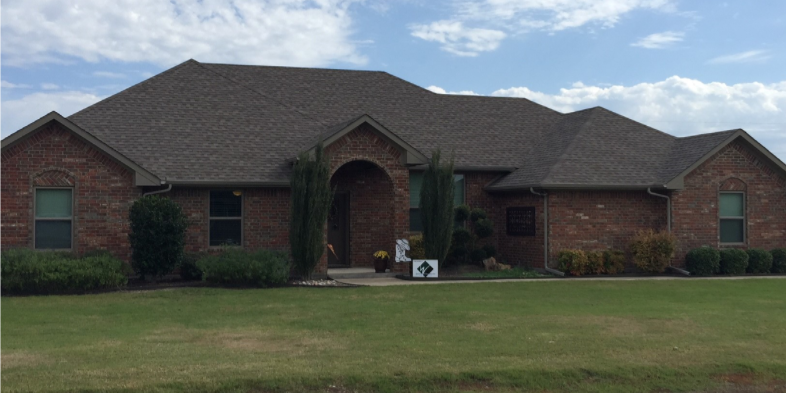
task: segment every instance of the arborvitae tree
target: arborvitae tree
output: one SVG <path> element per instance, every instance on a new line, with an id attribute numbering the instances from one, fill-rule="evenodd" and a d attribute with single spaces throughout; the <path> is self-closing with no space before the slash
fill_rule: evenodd
<path id="1" fill-rule="evenodd" d="M 306 153 L 301 153 L 294 167 L 291 182 L 291 188 L 290 243 L 295 272 L 305 278 L 310 279 L 316 266 L 326 249 L 325 236 L 325 227 L 333 196 L 333 191 L 330 186 L 330 171 L 329 162 L 321 142 L 316 146 L 313 159 Z"/>
<path id="2" fill-rule="evenodd" d="M 141 278 L 150 277 L 155 279 L 171 272 L 179 265 L 183 257 L 186 231 L 188 226 L 187 218 L 178 204 L 170 199 L 154 195 L 148 195 L 137 199 L 132 205 L 129 212 L 130 228 L 129 239 L 132 250 L 132 266 Z"/>
<path id="3" fill-rule="evenodd" d="M 420 202 L 425 253 L 426 259 L 438 259 L 441 266 L 444 262 L 450 247 L 454 223 L 454 181 L 453 172 L 454 166 L 452 157 L 447 163 L 441 163 L 441 152 L 437 149 L 432 155 L 430 163 L 423 176 L 420 198 Z"/>

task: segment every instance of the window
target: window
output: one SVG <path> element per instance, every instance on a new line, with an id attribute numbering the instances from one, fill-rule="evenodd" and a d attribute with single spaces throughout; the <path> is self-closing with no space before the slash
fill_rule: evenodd
<path id="1" fill-rule="evenodd" d="M 536 232 L 536 226 L 535 207 L 508 207 L 506 210 L 506 231 L 508 236 L 535 236 Z"/>
<path id="2" fill-rule="evenodd" d="M 420 194 L 423 178 L 423 172 L 410 172 L 410 231 L 419 232 L 423 230 L 421 219 L 419 204 L 420 202 Z M 465 203 L 465 179 L 463 174 L 454 174 L 454 205 L 457 206 Z"/>
<path id="3" fill-rule="evenodd" d="M 210 191 L 209 246 L 235 245 L 239 246 L 242 245 L 242 193 L 239 191 Z"/>
<path id="4" fill-rule="evenodd" d="M 35 191 L 35 200 L 34 245 L 35 249 L 71 249 L 72 247 L 73 196 L 72 189 L 49 189 L 37 188 Z"/>
<path id="5" fill-rule="evenodd" d="M 745 239 L 745 201 L 744 194 L 740 192 L 723 192 L 719 194 L 720 226 L 720 243 L 744 243 Z"/>

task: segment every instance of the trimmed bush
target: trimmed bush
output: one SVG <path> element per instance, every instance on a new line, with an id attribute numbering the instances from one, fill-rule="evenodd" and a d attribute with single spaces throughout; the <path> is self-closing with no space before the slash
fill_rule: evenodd
<path id="1" fill-rule="evenodd" d="M 484 218 L 475 222 L 473 226 L 474 227 L 474 231 L 477 237 L 481 239 L 487 238 L 493 234 L 493 224 L 491 220 Z"/>
<path id="2" fill-rule="evenodd" d="M 412 259 L 425 259 L 425 252 L 423 240 L 423 236 L 419 234 L 420 235 L 414 235 L 409 237 L 410 251 L 408 256 Z"/>
<path id="3" fill-rule="evenodd" d="M 619 250 L 606 250 L 604 253 L 604 269 L 607 274 L 618 274 L 623 272 L 625 267 L 626 257 L 624 252 Z"/>
<path id="4" fill-rule="evenodd" d="M 455 221 L 459 222 L 463 222 L 467 220 L 470 216 L 470 209 L 468 205 L 464 204 L 460 205 L 455 208 Z"/>
<path id="5" fill-rule="evenodd" d="M 686 268 L 692 275 L 701 276 L 707 276 L 719 273 L 720 271 L 720 253 L 718 250 L 708 247 L 701 247 L 689 251 L 686 256 Z"/>
<path id="6" fill-rule="evenodd" d="M 2 278 L 2 291 L 6 294 L 43 294 L 76 293 L 93 290 L 123 287 L 127 282 L 127 275 L 130 271 L 128 265 L 108 254 L 76 258 L 71 253 L 44 252 L 27 249 L 9 249 L 2 252 L 1 270 Z"/>
<path id="7" fill-rule="evenodd" d="M 631 248 L 633 255 L 634 262 L 638 268 L 648 273 L 663 273 L 668 266 L 671 259 L 674 255 L 676 247 L 676 238 L 671 234 L 665 231 L 657 232 L 650 230 L 645 231 L 640 231 L 633 239 L 631 243 Z"/>
<path id="8" fill-rule="evenodd" d="M 197 265 L 198 260 L 206 256 L 206 254 L 200 253 L 188 253 L 183 256 L 182 262 L 180 266 L 180 275 L 182 279 L 188 281 L 197 280 L 201 280 L 203 274 Z"/>
<path id="9" fill-rule="evenodd" d="M 240 249 L 227 249 L 221 253 L 204 257 L 197 262 L 197 266 L 203 273 L 203 280 L 216 284 L 232 286 L 249 286 L 265 287 L 285 284 L 289 276 L 289 263 L 286 253 L 268 250 L 248 251 Z"/>
<path id="10" fill-rule="evenodd" d="M 487 258 L 487 254 L 486 253 L 482 248 L 471 250 L 470 257 L 472 261 L 478 263 L 482 261 Z"/>
<path id="11" fill-rule="evenodd" d="M 748 263 L 749 256 L 745 251 L 737 249 L 725 249 L 720 251 L 720 270 L 722 274 L 731 275 L 740 275 L 745 273 Z"/>
<path id="12" fill-rule="evenodd" d="M 773 257 L 771 253 L 765 250 L 753 248 L 746 251 L 749 257 L 748 264 L 746 271 L 749 273 L 758 274 L 769 273 L 772 268 L 773 262 Z"/>
<path id="13" fill-rule="evenodd" d="M 604 253 L 601 251 L 592 251 L 586 253 L 587 261 L 586 274 L 591 274 L 596 275 L 604 273 L 605 269 L 604 264 Z"/>
<path id="14" fill-rule="evenodd" d="M 786 273 L 786 248 L 779 248 L 771 250 L 771 253 L 773 257 L 773 262 L 771 272 L 774 273 Z"/>
<path id="15" fill-rule="evenodd" d="M 142 279 L 148 276 L 159 277 L 171 272 L 180 264 L 184 253 L 185 235 L 188 224 L 187 219 L 180 206 L 170 199 L 161 197 L 157 195 L 149 195 L 136 200 L 130 208 L 130 231 L 129 238 L 132 250 L 132 266 Z"/>
<path id="16" fill-rule="evenodd" d="M 561 270 L 575 276 L 580 276 L 586 272 L 588 263 L 587 255 L 582 250 L 564 250 L 559 253 L 558 259 L 559 265 Z"/>
<path id="17" fill-rule="evenodd" d="M 428 259 L 436 259 L 442 267 L 450 249 L 453 230 L 455 226 L 454 197 L 454 164 L 452 156 L 447 162 L 441 160 L 441 150 L 434 150 L 431 159 L 423 175 L 420 193 L 420 210 L 422 223 L 425 254 Z"/>
<path id="18" fill-rule="evenodd" d="M 483 251 L 486 253 L 487 257 L 487 258 L 494 257 L 497 255 L 497 251 L 495 247 L 492 245 L 487 245 L 489 244 L 482 246 Z"/>
<path id="19" fill-rule="evenodd" d="M 481 220 L 488 218 L 486 213 L 483 209 L 477 208 L 472 208 L 471 211 L 470 216 L 470 220 L 473 222 L 477 222 Z"/>

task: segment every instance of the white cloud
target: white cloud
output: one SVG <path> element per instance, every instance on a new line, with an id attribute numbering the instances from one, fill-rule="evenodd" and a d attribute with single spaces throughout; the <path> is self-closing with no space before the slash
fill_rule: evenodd
<path id="1" fill-rule="evenodd" d="M 41 89 L 46 90 L 55 90 L 59 89 L 59 86 L 55 84 L 51 83 L 41 83 L 40 85 Z"/>
<path id="2" fill-rule="evenodd" d="M 763 62 L 769 59 L 771 56 L 768 51 L 762 50 L 753 50 L 749 51 L 716 57 L 708 61 L 709 64 L 745 63 Z"/>
<path id="3" fill-rule="evenodd" d="M 440 87 L 432 85 L 425 88 L 428 90 L 438 94 L 464 95 L 479 95 L 473 91 L 469 90 L 465 90 L 456 92 L 448 92 L 444 89 Z"/>
<path id="4" fill-rule="evenodd" d="M 661 49 L 670 46 L 675 43 L 683 41 L 684 33 L 680 32 L 667 31 L 660 33 L 655 33 L 642 38 L 639 40 L 631 44 L 631 46 L 640 47 L 650 49 Z"/>
<path id="5" fill-rule="evenodd" d="M 9 89 L 30 88 L 30 85 L 22 84 L 16 84 L 3 80 L 1 81 L 0 82 L 0 87 L 2 88 Z"/>
<path id="6" fill-rule="evenodd" d="M 729 85 L 717 82 L 705 83 L 698 80 L 674 76 L 656 83 L 642 83 L 631 86 L 616 85 L 607 87 L 589 86 L 577 82 L 571 88 L 562 88 L 558 94 L 549 94 L 531 90 L 525 87 L 517 87 L 497 90 L 491 94 L 497 96 L 524 97 L 565 113 L 594 106 L 602 106 L 660 130 L 680 136 L 738 128 L 746 130 L 782 159 L 786 161 L 786 81 L 770 84 L 754 82 Z"/>
<path id="7" fill-rule="evenodd" d="M 2 128 L 1 133 L 3 137 L 15 132 L 30 123 L 52 111 L 56 111 L 64 116 L 68 116 L 104 98 L 93 94 L 77 91 L 64 91 L 62 92 L 39 92 L 27 95 L 17 99 L 2 101 Z"/>
<path id="8" fill-rule="evenodd" d="M 93 71 L 92 75 L 97 77 L 106 78 L 121 79 L 126 77 L 126 75 L 122 73 L 113 72 L 107 71 Z"/>
<path id="9" fill-rule="evenodd" d="M 461 22 L 444 20 L 442 21 L 437 21 L 427 25 L 414 25 L 410 27 L 413 36 L 429 41 L 437 42 L 442 44 L 442 49 L 460 56 L 477 56 L 479 52 L 490 51 L 495 50 L 506 36 L 504 32 L 496 30 L 465 27 Z"/>
<path id="10" fill-rule="evenodd" d="M 280 65 L 318 66 L 340 61 L 358 64 L 365 63 L 365 58 L 357 52 L 356 44 L 351 40 L 352 22 L 348 8 L 355 0 L 237 0 L 230 2 L 208 0 L 202 1 L 180 0 L 117 0 L 110 7 L 102 0 L 67 1 L 59 0 L 11 0 L 3 2 L 2 52 L 4 65 L 22 66 L 36 63 L 67 62 L 80 59 L 92 62 L 103 60 L 130 62 L 148 62 L 168 67 L 190 58 L 202 61 Z"/>

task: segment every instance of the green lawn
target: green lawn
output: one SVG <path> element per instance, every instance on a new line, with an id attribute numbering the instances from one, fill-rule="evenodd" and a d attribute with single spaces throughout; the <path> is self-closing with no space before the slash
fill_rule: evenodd
<path id="1" fill-rule="evenodd" d="M 571 392 L 786 391 L 786 279 L 750 280 L 710 280 L 482 283 L 373 288 L 286 288 L 267 290 L 243 290 L 200 288 L 79 296 L 2 298 L 2 391 L 159 391 L 163 392 L 376 391 L 508 391 Z"/>

